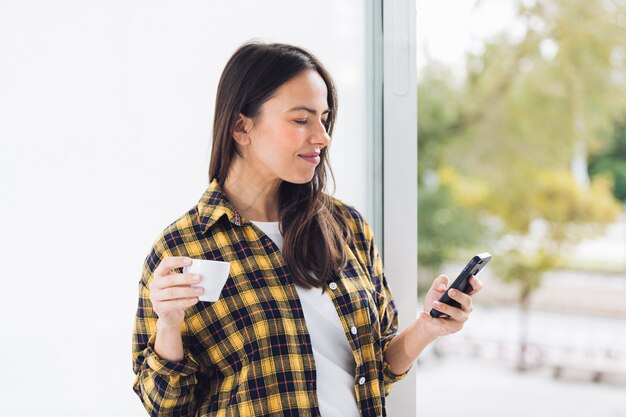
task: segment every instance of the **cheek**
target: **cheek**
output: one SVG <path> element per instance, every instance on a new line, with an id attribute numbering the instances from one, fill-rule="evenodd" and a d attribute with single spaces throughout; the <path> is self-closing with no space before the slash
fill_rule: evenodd
<path id="1" fill-rule="evenodd" d="M 297 154 L 305 150 L 304 142 L 306 141 L 306 130 L 278 121 L 274 123 L 266 123 L 258 130 L 259 135 L 255 145 L 255 154 L 267 164 L 276 167 L 286 164 L 290 164 L 298 157 Z"/>
<path id="2" fill-rule="evenodd" d="M 303 132 L 299 130 L 291 128 L 284 128 L 282 129 L 277 129 L 271 137 L 272 143 L 271 149 L 272 147 L 276 153 L 285 156 L 291 155 L 295 158 L 298 152 L 302 151 Z"/>
<path id="3" fill-rule="evenodd" d="M 283 135 L 282 137 L 276 134 L 272 134 L 264 137 L 263 141 L 257 141 L 254 147 L 255 148 L 253 152 L 256 158 L 259 162 L 268 167 L 279 168 L 279 167 L 289 163 L 290 151 L 286 144 Z"/>

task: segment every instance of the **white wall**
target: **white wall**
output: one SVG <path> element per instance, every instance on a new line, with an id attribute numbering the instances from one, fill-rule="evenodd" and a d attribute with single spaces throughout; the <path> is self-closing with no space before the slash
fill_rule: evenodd
<path id="1" fill-rule="evenodd" d="M 215 89 L 223 66 L 237 46 L 253 37 L 302 45 L 316 54 L 332 73 L 339 87 L 340 112 L 330 156 L 338 181 L 336 196 L 369 216 L 366 203 L 364 8 L 362 1 L 150 1 L 0 1 L 0 251 L 3 260 L 0 296 L 0 355 L 3 372 L 0 381 L 0 415 L 145 415 L 131 388 L 131 332 L 141 265 L 154 239 L 163 228 L 196 203 L 207 184 L 208 154 Z"/>

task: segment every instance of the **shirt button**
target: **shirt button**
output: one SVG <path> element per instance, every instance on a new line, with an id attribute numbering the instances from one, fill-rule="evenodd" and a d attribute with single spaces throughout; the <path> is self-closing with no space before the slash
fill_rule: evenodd
<path id="1" fill-rule="evenodd" d="M 358 381 L 359 385 L 364 385 L 365 381 L 365 377 L 360 377 Z"/>
<path id="2" fill-rule="evenodd" d="M 337 284 L 335 282 L 331 282 L 329 285 L 329 288 L 332 290 L 336 290 L 337 288 Z"/>
<path id="3" fill-rule="evenodd" d="M 354 326 L 352 326 L 350 330 L 353 335 L 356 335 L 357 333 L 357 328 Z"/>

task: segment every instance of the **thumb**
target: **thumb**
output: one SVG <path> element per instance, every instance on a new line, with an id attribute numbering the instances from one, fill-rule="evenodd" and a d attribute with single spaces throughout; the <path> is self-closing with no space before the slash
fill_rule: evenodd
<path id="1" fill-rule="evenodd" d="M 449 279 L 447 275 L 442 274 L 434 280 L 432 285 L 431 288 L 435 291 L 436 291 L 440 293 L 444 293 L 447 289 L 448 287 Z"/>

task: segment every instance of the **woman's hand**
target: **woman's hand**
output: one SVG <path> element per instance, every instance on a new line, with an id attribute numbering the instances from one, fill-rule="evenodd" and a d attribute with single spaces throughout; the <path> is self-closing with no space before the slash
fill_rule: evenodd
<path id="1" fill-rule="evenodd" d="M 199 275 L 193 274 L 185 274 L 173 273 L 170 269 L 191 265 L 191 260 L 186 257 L 165 257 L 160 263 L 155 270 L 153 279 L 149 285 L 150 293 L 150 298 L 154 312 L 159 316 L 158 325 L 172 328 L 179 327 L 183 321 L 185 316 L 185 309 L 198 303 L 198 296 L 202 294 L 204 288 L 190 286 L 199 282 L 203 278 Z"/>
<path id="2" fill-rule="evenodd" d="M 441 275 L 435 279 L 424 300 L 424 311 L 421 312 L 419 318 L 422 325 L 422 331 L 427 337 L 434 338 L 458 332 L 464 325 L 473 309 L 472 304 L 472 297 L 483 288 L 482 282 L 472 275 L 469 282 L 473 289 L 469 294 L 453 289 L 449 291 L 448 295 L 460 304 L 460 308 L 453 307 L 438 301 L 448 288 L 449 278 L 445 275 Z M 445 318 L 432 318 L 429 313 L 432 308 L 434 308 L 450 317 Z"/>
<path id="3" fill-rule="evenodd" d="M 440 336 L 447 335 L 459 331 L 467 320 L 472 310 L 472 296 L 479 292 L 483 287 L 481 282 L 472 275 L 469 282 L 474 290 L 468 295 L 456 290 L 449 292 L 450 297 L 459 302 L 462 308 L 457 308 L 436 302 L 445 292 L 448 287 L 449 280 L 447 276 L 441 274 L 433 283 L 424 300 L 424 309 L 417 320 L 407 328 L 392 339 L 386 353 L 385 358 L 390 367 L 392 373 L 399 375 L 405 372 L 429 344 Z M 432 318 L 429 313 L 433 307 L 449 316 L 449 318 Z"/>

